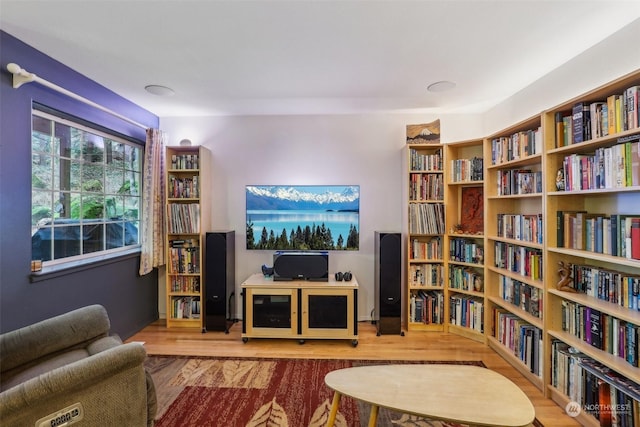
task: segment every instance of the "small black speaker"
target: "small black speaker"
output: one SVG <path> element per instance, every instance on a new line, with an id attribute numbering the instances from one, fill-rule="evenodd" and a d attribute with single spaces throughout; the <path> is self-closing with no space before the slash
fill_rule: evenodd
<path id="1" fill-rule="evenodd" d="M 205 262 L 204 276 L 205 284 L 205 305 L 204 309 L 205 323 L 202 331 L 223 331 L 227 334 L 234 319 L 233 310 L 235 303 L 235 231 L 215 231 L 206 233 Z"/>
<path id="2" fill-rule="evenodd" d="M 401 327 L 402 303 L 402 262 L 401 258 L 402 250 L 402 242 L 401 233 L 393 232 L 382 232 L 376 231 L 374 242 L 374 260 L 375 270 L 374 275 L 375 297 L 375 316 L 378 335 L 385 334 L 402 334 Z"/>
<path id="3" fill-rule="evenodd" d="M 314 251 L 279 251 L 274 254 L 273 261 L 274 281 L 299 280 L 322 281 L 328 281 L 328 252 L 322 251 L 312 252 Z"/>

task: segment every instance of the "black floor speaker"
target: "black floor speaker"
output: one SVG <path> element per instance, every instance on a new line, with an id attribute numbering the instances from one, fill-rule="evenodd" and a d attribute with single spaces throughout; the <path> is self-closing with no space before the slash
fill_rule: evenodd
<path id="1" fill-rule="evenodd" d="M 375 293 L 375 316 L 377 328 L 377 335 L 386 334 L 403 334 L 401 329 L 402 299 L 401 293 L 402 271 L 401 255 L 402 251 L 402 240 L 401 233 L 375 231 L 374 257 L 375 271 L 374 275 Z"/>
<path id="2" fill-rule="evenodd" d="M 228 333 L 231 325 L 235 319 L 234 313 L 235 301 L 235 231 L 213 231 L 206 233 L 205 262 L 204 277 L 205 283 L 204 294 L 205 300 L 204 313 L 205 319 L 203 331 L 224 331 Z"/>

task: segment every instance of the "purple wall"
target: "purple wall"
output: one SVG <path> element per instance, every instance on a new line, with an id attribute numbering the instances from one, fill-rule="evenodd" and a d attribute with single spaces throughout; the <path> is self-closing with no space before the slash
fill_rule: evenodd
<path id="1" fill-rule="evenodd" d="M 30 281 L 31 237 L 30 213 L 31 209 L 31 165 L 30 142 L 32 101 L 81 118 L 134 138 L 144 145 L 145 131 L 108 114 L 34 83 L 25 84 L 18 89 L 12 88 L 12 76 L 6 69 L 7 64 L 13 62 L 47 80 L 147 126 L 158 127 L 159 119 L 154 115 L 0 30 L 0 302 L 0 332 L 6 332 L 79 307 L 96 303 L 104 305 L 109 313 L 113 332 L 127 338 L 158 318 L 157 272 L 138 277 L 139 256 L 123 257 L 85 269 L 49 276 L 37 281 Z"/>

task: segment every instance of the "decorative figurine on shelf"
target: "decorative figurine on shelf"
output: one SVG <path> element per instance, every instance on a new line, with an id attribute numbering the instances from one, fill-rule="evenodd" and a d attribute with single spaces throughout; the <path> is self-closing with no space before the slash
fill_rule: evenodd
<path id="1" fill-rule="evenodd" d="M 478 276 L 475 276 L 473 280 L 473 290 L 477 292 L 482 292 L 483 290 L 483 283 L 482 279 Z"/>
<path id="2" fill-rule="evenodd" d="M 464 232 L 462 224 L 455 224 L 452 228 L 451 230 L 451 234 L 464 234 Z"/>
<path id="3" fill-rule="evenodd" d="M 572 273 L 572 269 L 573 265 L 570 263 L 566 263 L 560 260 L 558 263 L 559 266 L 558 273 L 560 276 L 560 280 L 556 286 L 558 290 L 569 292 L 577 292 L 572 286 L 573 282 Z"/>
<path id="4" fill-rule="evenodd" d="M 564 172 L 562 168 L 561 168 L 557 170 L 556 183 L 556 187 L 557 191 L 564 191 L 565 189 L 565 181 Z"/>

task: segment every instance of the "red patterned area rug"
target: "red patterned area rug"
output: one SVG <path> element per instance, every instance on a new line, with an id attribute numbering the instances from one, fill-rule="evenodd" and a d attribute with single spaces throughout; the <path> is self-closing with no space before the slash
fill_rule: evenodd
<path id="1" fill-rule="evenodd" d="M 159 409 L 155 427 L 213 427 L 258 426 L 281 427 L 305 427 L 326 426 L 334 392 L 324 384 L 324 377 L 330 371 L 354 366 L 389 363 L 451 363 L 484 366 L 480 361 L 448 362 L 403 362 L 287 359 L 240 359 L 150 356 L 145 364 L 156 382 Z M 335 425 L 339 427 L 367 426 L 370 409 L 370 405 L 343 396 Z M 453 427 L 457 425 L 410 416 L 380 408 L 377 426 L 382 427 L 413 426 Z"/>

